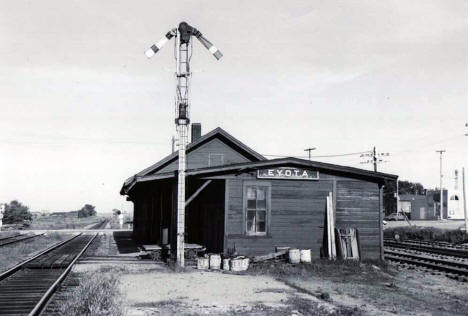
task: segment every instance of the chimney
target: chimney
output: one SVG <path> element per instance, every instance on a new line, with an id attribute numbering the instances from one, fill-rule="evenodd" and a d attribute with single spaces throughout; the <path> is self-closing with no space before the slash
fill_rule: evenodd
<path id="1" fill-rule="evenodd" d="M 191 142 L 194 142 L 198 140 L 201 136 L 201 123 L 192 123 L 191 126 Z"/>

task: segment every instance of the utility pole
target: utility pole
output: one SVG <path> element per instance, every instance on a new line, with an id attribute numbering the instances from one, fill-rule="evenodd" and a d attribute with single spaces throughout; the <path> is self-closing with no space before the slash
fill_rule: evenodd
<path id="1" fill-rule="evenodd" d="M 377 172 L 377 159 L 376 148 L 374 145 L 373 150 L 373 158 L 374 172 Z"/>
<path id="2" fill-rule="evenodd" d="M 397 214 L 401 213 L 400 212 L 399 201 L 399 181 L 397 178 L 396 183 L 396 200 L 397 210 Z"/>
<path id="3" fill-rule="evenodd" d="M 361 154 L 360 158 L 365 157 L 369 157 L 372 159 L 360 162 L 362 164 L 373 164 L 374 168 L 374 172 L 377 172 L 377 165 L 380 163 L 389 162 L 380 158 L 383 157 L 387 157 L 391 155 L 387 152 L 388 153 L 377 153 L 376 147 L 374 146 L 372 150 L 368 152 Z"/>
<path id="4" fill-rule="evenodd" d="M 308 159 L 311 160 L 311 151 L 315 150 L 317 148 L 315 147 L 311 148 L 307 148 L 303 150 L 308 152 Z"/>
<path id="5" fill-rule="evenodd" d="M 176 248 L 176 261 L 179 266 L 184 267 L 185 237 L 185 214 L 186 192 L 186 148 L 188 141 L 188 129 L 190 122 L 190 97 L 189 99 L 191 73 L 190 68 L 190 62 L 193 46 L 191 41 L 193 37 L 197 38 L 206 49 L 218 60 L 222 57 L 222 53 L 195 28 L 185 22 L 181 22 L 177 27 L 172 29 L 160 40 L 149 48 L 144 54 L 149 58 L 153 56 L 170 40 L 175 37 L 176 81 L 175 115 L 175 123 L 178 136 L 178 171 L 177 194 L 177 204 L 176 223 L 176 233 L 175 242 L 171 240 L 171 245 L 172 249 Z"/>
<path id="6" fill-rule="evenodd" d="M 440 218 L 442 221 L 443 217 L 443 183 L 442 164 L 442 157 L 444 152 L 446 152 L 446 150 L 437 150 L 436 153 L 437 151 L 440 155 Z"/>
<path id="7" fill-rule="evenodd" d="M 462 181 L 463 197 L 463 201 L 465 225 L 465 234 L 468 234 L 468 219 L 467 208 L 466 195 L 465 176 L 465 169 L 463 166 L 462 171 Z"/>

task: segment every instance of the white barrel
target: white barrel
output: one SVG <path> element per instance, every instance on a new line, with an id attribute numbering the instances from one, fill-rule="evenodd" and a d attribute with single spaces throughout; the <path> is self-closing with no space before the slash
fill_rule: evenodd
<path id="1" fill-rule="evenodd" d="M 209 258 L 203 257 L 197 259 L 197 269 L 208 269 L 209 267 Z"/>
<path id="2" fill-rule="evenodd" d="M 232 259 L 230 263 L 231 263 L 231 271 L 233 271 L 237 272 L 242 271 L 243 267 L 243 259 L 241 258 L 234 258 L 236 259 Z"/>
<path id="3" fill-rule="evenodd" d="M 210 269 L 214 269 L 215 270 L 220 269 L 221 265 L 221 256 L 217 254 L 212 254 L 214 255 L 210 255 L 209 266 L 210 264 Z"/>
<path id="4" fill-rule="evenodd" d="M 295 263 L 300 263 L 300 250 L 298 249 L 290 249 L 289 252 L 289 259 L 290 263 L 297 264 Z"/>
<path id="5" fill-rule="evenodd" d="M 242 270 L 245 271 L 248 269 L 249 265 L 249 258 L 244 258 L 242 261 Z"/>
<path id="6" fill-rule="evenodd" d="M 230 269 L 230 259 L 223 259 L 223 270 L 229 271 Z"/>
<path id="7" fill-rule="evenodd" d="M 311 250 L 309 249 L 301 249 L 300 252 L 300 261 L 304 263 L 311 263 Z"/>

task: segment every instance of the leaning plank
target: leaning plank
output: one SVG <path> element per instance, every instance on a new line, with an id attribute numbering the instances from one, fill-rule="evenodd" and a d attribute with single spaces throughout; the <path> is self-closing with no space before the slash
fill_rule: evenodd
<path id="1" fill-rule="evenodd" d="M 289 252 L 287 251 L 289 250 L 283 250 L 276 252 L 265 255 L 257 256 L 253 257 L 252 261 L 255 262 L 259 262 L 268 260 L 276 258 L 284 255 Z"/>
<path id="2" fill-rule="evenodd" d="M 196 190 L 196 191 L 185 203 L 185 207 L 186 207 L 192 202 L 195 197 L 197 197 L 202 190 L 212 182 L 212 180 L 206 180 L 208 181 L 204 182 L 202 186 Z"/>

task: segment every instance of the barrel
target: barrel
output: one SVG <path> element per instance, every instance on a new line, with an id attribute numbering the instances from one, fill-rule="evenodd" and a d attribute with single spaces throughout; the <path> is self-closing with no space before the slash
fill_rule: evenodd
<path id="1" fill-rule="evenodd" d="M 223 270 L 229 271 L 230 269 L 230 259 L 223 259 Z"/>
<path id="2" fill-rule="evenodd" d="M 214 255 L 210 255 L 209 263 L 210 267 L 210 269 L 216 270 L 220 269 L 221 265 L 221 259 L 220 255 L 216 254 L 212 254 Z"/>
<path id="3" fill-rule="evenodd" d="M 242 271 L 246 271 L 248 269 L 249 265 L 249 258 L 244 258 L 242 261 Z"/>
<path id="4" fill-rule="evenodd" d="M 235 258 L 233 259 L 232 259 L 230 263 L 231 263 L 231 271 L 238 272 L 243 270 L 243 266 L 244 262 L 243 263 L 243 258 Z"/>
<path id="5" fill-rule="evenodd" d="M 304 263 L 311 263 L 311 250 L 309 249 L 301 249 L 300 252 L 300 261 Z"/>
<path id="6" fill-rule="evenodd" d="M 209 267 L 209 258 L 203 257 L 197 259 L 197 269 L 208 269 Z"/>
<path id="7" fill-rule="evenodd" d="M 298 249 L 290 249 L 289 252 L 289 259 L 290 263 L 297 264 L 295 263 L 300 263 L 300 250 Z"/>

